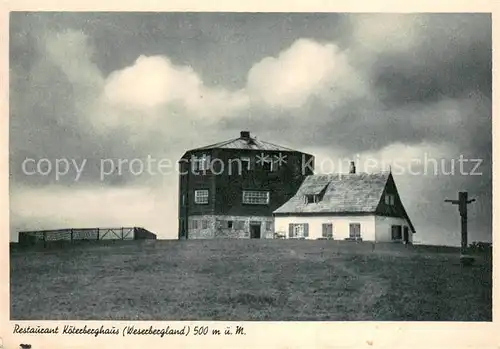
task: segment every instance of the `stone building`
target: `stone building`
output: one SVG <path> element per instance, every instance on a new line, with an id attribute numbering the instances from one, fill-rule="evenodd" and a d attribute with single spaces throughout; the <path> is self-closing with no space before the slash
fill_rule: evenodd
<path id="1" fill-rule="evenodd" d="M 241 131 L 240 137 L 187 151 L 179 161 L 179 239 L 228 238 L 273 238 L 274 231 L 273 222 L 273 212 L 294 196 L 305 178 L 314 172 L 314 156 L 252 137 L 248 131 Z"/>

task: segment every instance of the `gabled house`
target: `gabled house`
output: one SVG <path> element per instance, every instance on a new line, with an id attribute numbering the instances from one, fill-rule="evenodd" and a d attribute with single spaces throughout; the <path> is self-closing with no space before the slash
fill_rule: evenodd
<path id="1" fill-rule="evenodd" d="M 306 178 L 294 196 L 284 204 L 273 212 L 275 220 L 275 232 L 287 238 L 354 240 L 412 243 L 415 229 L 404 207 L 391 172 L 369 173 L 356 173 L 354 164 L 351 164 L 351 171 L 347 174 L 323 175 L 311 175 Z"/>

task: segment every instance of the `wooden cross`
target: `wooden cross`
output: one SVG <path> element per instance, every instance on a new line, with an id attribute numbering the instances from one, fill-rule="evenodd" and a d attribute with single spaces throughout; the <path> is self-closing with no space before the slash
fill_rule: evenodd
<path id="1" fill-rule="evenodd" d="M 475 201 L 475 199 L 468 200 L 468 192 L 459 192 L 458 200 L 445 200 L 445 202 L 448 202 L 458 206 L 459 211 L 461 218 L 461 253 L 465 255 L 467 248 L 467 205 Z"/>

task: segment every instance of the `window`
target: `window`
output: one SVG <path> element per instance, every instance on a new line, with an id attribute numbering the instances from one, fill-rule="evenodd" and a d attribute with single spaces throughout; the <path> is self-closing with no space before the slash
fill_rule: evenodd
<path id="1" fill-rule="evenodd" d="M 323 223 L 322 226 L 322 237 L 325 238 L 333 238 L 333 227 L 332 223 Z"/>
<path id="2" fill-rule="evenodd" d="M 349 239 L 354 240 L 362 239 L 361 238 L 360 223 L 350 223 L 349 230 Z"/>
<path id="3" fill-rule="evenodd" d="M 251 167 L 251 162 L 249 157 L 242 157 L 241 159 L 240 157 L 242 171 L 249 171 Z"/>
<path id="4" fill-rule="evenodd" d="M 289 238 L 304 238 L 309 236 L 309 227 L 308 223 L 295 224 L 291 223 L 289 225 Z"/>
<path id="5" fill-rule="evenodd" d="M 391 239 L 394 240 L 401 240 L 402 238 L 402 226 L 400 225 L 395 225 L 391 226 Z"/>
<path id="6" fill-rule="evenodd" d="M 185 206 L 185 199 L 186 195 L 184 194 L 182 194 L 181 199 L 181 206 Z"/>
<path id="7" fill-rule="evenodd" d="M 203 190 L 195 190 L 195 203 L 198 204 L 208 204 L 208 199 L 209 191 L 205 189 Z"/>
<path id="8" fill-rule="evenodd" d="M 306 204 L 315 203 L 319 202 L 319 195 L 315 194 L 309 194 L 305 195 L 305 202 Z"/>
<path id="9" fill-rule="evenodd" d="M 188 224 L 189 229 L 198 229 L 198 220 L 190 220 L 189 219 Z"/>
<path id="10" fill-rule="evenodd" d="M 262 156 L 261 159 L 260 158 L 262 168 L 266 171 L 271 172 L 275 170 L 275 164 L 271 157 L 267 157 L 264 155 L 260 155 Z"/>
<path id="11" fill-rule="evenodd" d="M 243 191 L 242 200 L 243 204 L 248 204 L 265 205 L 269 204 L 270 193 L 267 191 Z"/>
<path id="12" fill-rule="evenodd" d="M 395 196 L 392 194 L 386 194 L 385 197 L 385 204 L 388 205 L 393 206 L 395 202 Z"/>
<path id="13" fill-rule="evenodd" d="M 251 168 L 251 161 L 250 157 L 242 157 L 240 158 L 229 159 L 228 162 L 228 174 L 231 175 L 240 175 L 244 172 L 248 172 Z"/>
<path id="14" fill-rule="evenodd" d="M 265 230 L 268 231 L 272 231 L 273 222 L 269 221 L 266 221 L 265 224 Z"/>
<path id="15" fill-rule="evenodd" d="M 201 223 L 201 229 L 208 229 L 208 221 L 206 220 L 202 220 Z"/>
<path id="16" fill-rule="evenodd" d="M 231 228 L 229 229 L 233 228 L 233 221 L 232 220 L 228 220 L 227 223 L 227 228 Z"/>
<path id="17" fill-rule="evenodd" d="M 192 157 L 194 171 L 204 171 L 209 169 L 210 167 L 210 156 L 208 156 L 205 154 L 201 155 L 203 156 L 197 157 Z"/>

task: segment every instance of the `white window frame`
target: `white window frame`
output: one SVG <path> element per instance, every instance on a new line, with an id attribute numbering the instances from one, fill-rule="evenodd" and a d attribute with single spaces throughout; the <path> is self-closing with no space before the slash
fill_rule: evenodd
<path id="1" fill-rule="evenodd" d="M 304 200 L 305 204 L 319 203 L 320 199 L 318 194 L 307 194 L 304 196 Z M 309 201 L 309 197 L 310 199 L 312 196 L 312 201 Z"/>
<path id="2" fill-rule="evenodd" d="M 271 159 L 264 160 L 263 158 L 262 163 L 263 170 L 265 165 L 266 164 L 270 164 L 270 168 L 266 171 L 270 172 L 274 172 L 275 170 L 275 161 Z"/>
<path id="3" fill-rule="evenodd" d="M 195 199 L 195 204 L 208 204 L 209 202 L 209 190 L 207 189 L 197 189 L 199 190 L 195 190 L 194 201 Z"/>
<path id="4" fill-rule="evenodd" d="M 303 238 L 305 233 L 305 224 L 294 224 L 293 229 L 294 230 L 293 235 L 294 238 Z"/>
<path id="5" fill-rule="evenodd" d="M 268 191 L 260 191 L 248 190 L 244 190 L 242 193 L 242 203 L 244 204 L 257 205 L 268 205 L 270 201 L 270 192 Z M 258 201 L 262 199 L 265 199 L 265 203 L 264 200 L 260 201 Z"/>
<path id="6" fill-rule="evenodd" d="M 289 236 L 289 238 L 294 239 L 299 239 L 308 238 L 309 236 L 309 223 L 290 223 L 289 226 L 291 225 L 292 229 L 292 236 Z M 307 230 L 307 235 L 306 233 Z"/>

